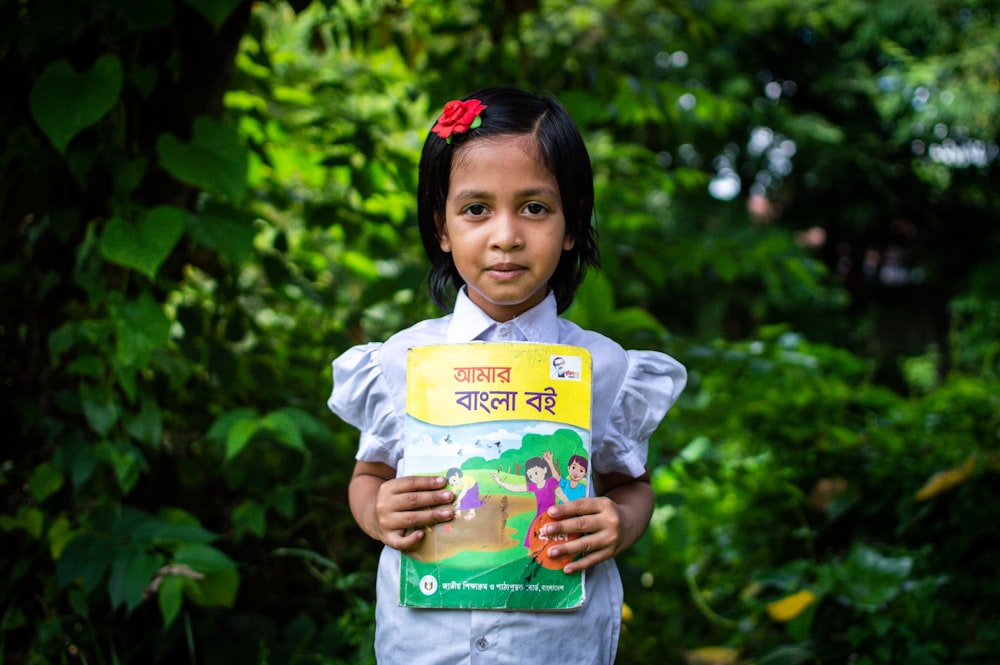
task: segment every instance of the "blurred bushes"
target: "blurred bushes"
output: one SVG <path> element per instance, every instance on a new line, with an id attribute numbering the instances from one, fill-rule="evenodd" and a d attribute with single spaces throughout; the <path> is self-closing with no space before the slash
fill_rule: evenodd
<path id="1" fill-rule="evenodd" d="M 345 349 L 435 314 L 423 287 L 426 270 L 414 225 L 416 166 L 425 131 L 443 101 L 481 86 L 506 81 L 557 92 L 582 127 L 594 160 L 604 267 L 583 285 L 569 317 L 634 347 L 663 348 L 691 368 L 690 387 L 650 444 L 657 509 L 648 535 L 621 561 L 628 601 L 620 662 L 709 663 L 975 663 L 995 660 L 1000 623 L 993 603 L 998 426 L 996 228 L 996 162 L 960 165 L 931 160 L 928 143 L 996 147 L 996 115 L 977 111 L 996 29 L 987 3 L 925 5 L 920 12 L 860 11 L 853 3 L 717 2 L 691 8 L 647 2 L 447 3 L 145 3 L 141 12 L 110 0 L 87 7 L 56 0 L 0 4 L 0 70 L 10 85 L 0 112 L 0 259 L 5 443 L 0 464 L 3 599 L 0 651 L 9 663 L 370 662 L 377 547 L 354 526 L 345 501 L 357 434 L 325 412 L 330 360 Z M 878 278 L 896 244 L 906 251 L 888 274 L 922 279 L 902 286 Z"/>

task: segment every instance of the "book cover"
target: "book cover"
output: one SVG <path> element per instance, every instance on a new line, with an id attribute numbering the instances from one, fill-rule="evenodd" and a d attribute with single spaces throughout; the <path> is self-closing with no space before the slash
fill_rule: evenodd
<path id="1" fill-rule="evenodd" d="M 581 605 L 585 597 L 585 574 L 566 574 L 561 570 L 571 558 L 553 559 L 547 551 L 557 540 L 545 538 L 539 530 L 550 519 L 545 512 L 550 505 L 586 496 L 590 481 L 591 354 L 583 347 L 520 342 L 475 342 L 410 348 L 408 360 L 405 441 L 399 475 L 442 475 L 456 495 L 454 520 L 427 527 L 421 545 L 401 555 L 400 604 L 409 607 L 524 610 L 570 610 Z"/>

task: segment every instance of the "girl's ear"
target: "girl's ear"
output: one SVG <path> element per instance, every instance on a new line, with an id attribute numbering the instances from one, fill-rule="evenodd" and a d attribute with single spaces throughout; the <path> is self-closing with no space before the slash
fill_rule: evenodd
<path id="1" fill-rule="evenodd" d="M 450 254 L 451 250 L 450 238 L 448 236 L 446 224 L 444 222 L 438 215 L 435 215 L 435 222 L 439 244 L 442 251 Z"/>
<path id="2" fill-rule="evenodd" d="M 568 251 L 572 249 L 575 245 L 575 238 L 571 234 L 567 232 L 564 236 L 563 247 L 564 251 Z"/>

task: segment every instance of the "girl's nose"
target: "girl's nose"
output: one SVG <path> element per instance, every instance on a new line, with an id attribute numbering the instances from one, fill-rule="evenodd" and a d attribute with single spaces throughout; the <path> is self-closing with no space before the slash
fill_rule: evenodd
<path id="1" fill-rule="evenodd" d="M 521 225 L 515 214 L 509 213 L 496 214 L 493 220 L 493 231 L 491 239 L 491 246 L 502 251 L 509 251 L 521 248 L 524 243 L 521 230 Z"/>

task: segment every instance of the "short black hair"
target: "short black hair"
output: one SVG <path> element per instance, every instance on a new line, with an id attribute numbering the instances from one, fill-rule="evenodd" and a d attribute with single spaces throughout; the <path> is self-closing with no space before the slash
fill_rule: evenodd
<path id="1" fill-rule="evenodd" d="M 432 299 L 443 310 L 450 306 L 449 287 L 460 288 L 464 283 L 454 264 L 451 254 L 441 249 L 437 220 L 444 218 L 454 152 L 465 143 L 479 138 L 506 135 L 531 135 L 537 138 L 542 159 L 557 181 L 568 235 L 575 241 L 573 247 L 563 253 L 549 284 L 554 293 L 559 314 L 568 308 L 589 267 L 598 267 L 600 262 L 596 230 L 592 223 L 594 208 L 593 172 L 588 152 L 578 128 L 563 106 L 552 95 L 540 95 L 515 87 L 493 87 L 471 93 L 462 100 L 477 99 L 486 105 L 480 127 L 452 135 L 450 143 L 430 131 L 424 144 L 419 167 L 418 190 L 418 226 L 425 251 L 430 261 L 429 287 Z"/>

